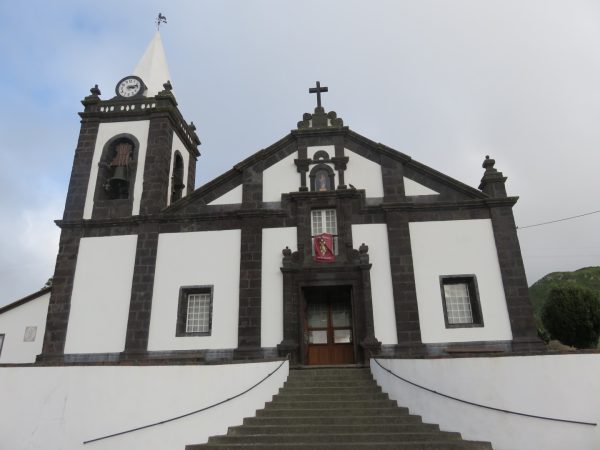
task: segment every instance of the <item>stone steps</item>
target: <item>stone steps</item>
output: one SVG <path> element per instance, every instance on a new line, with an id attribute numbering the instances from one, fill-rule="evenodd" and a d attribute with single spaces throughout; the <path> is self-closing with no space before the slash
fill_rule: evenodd
<path id="1" fill-rule="evenodd" d="M 398 407 L 396 402 L 388 398 L 374 381 L 368 369 L 350 367 L 346 368 L 323 368 L 292 370 L 284 386 L 272 400 L 266 404 L 264 409 L 257 411 L 256 417 L 246 418 L 242 425 L 229 428 L 227 435 L 211 437 L 206 444 L 188 445 L 185 450 L 216 449 L 308 449 L 393 449 L 434 450 L 491 450 L 491 444 L 484 442 L 464 441 L 459 433 L 440 431 L 438 425 L 423 423 L 420 416 L 411 415 L 407 408 Z"/>
<path id="2" fill-rule="evenodd" d="M 390 443 L 380 442 L 376 444 L 369 442 L 335 443 L 320 444 L 308 443 L 284 444 L 280 443 L 272 444 L 265 443 L 252 445 L 247 443 L 241 444 L 202 444 L 202 446 L 187 446 L 185 450 L 194 450 L 198 449 L 207 450 L 240 450 L 265 449 L 298 450 L 310 449 L 315 450 L 365 450 L 384 449 L 407 450 L 489 450 L 492 448 L 489 443 L 485 443 L 472 441 L 460 441 L 450 442 L 441 440 L 439 441 L 417 442 L 400 442 Z"/>
<path id="3" fill-rule="evenodd" d="M 294 425 L 348 425 L 395 424 L 399 425 L 417 423 L 421 423 L 421 416 L 405 414 L 395 415 L 378 415 L 334 416 L 314 416 L 272 417 L 264 416 L 248 418 L 244 419 L 244 424 L 249 425 L 277 425 L 281 426 Z"/>
<path id="4" fill-rule="evenodd" d="M 349 425 L 347 424 L 337 425 L 328 424 L 324 425 L 306 424 L 300 424 L 286 425 L 286 431 L 292 434 L 299 434 L 308 433 L 320 435 L 329 434 L 346 434 L 359 433 L 363 434 L 382 433 L 395 433 L 400 432 L 405 433 L 412 432 L 417 433 L 426 432 L 439 431 L 439 426 L 434 424 L 412 423 L 404 424 L 357 424 Z M 279 434 L 281 431 L 281 425 L 249 425 L 245 424 L 241 426 L 229 428 L 228 436 L 239 435 L 254 435 Z"/>

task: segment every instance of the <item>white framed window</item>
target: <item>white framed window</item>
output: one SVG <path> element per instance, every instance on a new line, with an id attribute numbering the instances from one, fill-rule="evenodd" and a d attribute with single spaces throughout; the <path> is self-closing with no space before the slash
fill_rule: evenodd
<path id="1" fill-rule="evenodd" d="M 210 335 L 212 326 L 212 308 L 213 290 L 212 286 L 191 286 L 187 287 L 182 287 L 180 291 L 177 320 L 176 332 L 176 336 L 197 336 Z"/>
<path id="2" fill-rule="evenodd" d="M 446 328 L 483 326 L 483 322 L 480 305 L 476 280 L 475 275 L 454 275 L 450 276 L 440 276 L 440 282 Z"/>
<path id="3" fill-rule="evenodd" d="M 335 209 L 316 209 L 311 211 L 311 238 L 323 233 L 328 233 L 333 236 L 334 254 L 338 255 L 338 241 L 337 218 Z M 313 249 L 313 256 L 314 254 L 314 247 Z"/>

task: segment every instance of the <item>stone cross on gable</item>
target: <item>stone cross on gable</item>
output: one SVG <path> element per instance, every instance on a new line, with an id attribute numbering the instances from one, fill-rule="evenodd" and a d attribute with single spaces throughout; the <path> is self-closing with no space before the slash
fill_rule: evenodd
<path id="1" fill-rule="evenodd" d="M 317 95 L 317 107 L 321 109 L 321 92 L 328 92 L 328 87 L 321 87 L 319 81 L 316 82 L 316 87 L 314 88 L 309 88 L 309 93 L 316 93 Z"/>

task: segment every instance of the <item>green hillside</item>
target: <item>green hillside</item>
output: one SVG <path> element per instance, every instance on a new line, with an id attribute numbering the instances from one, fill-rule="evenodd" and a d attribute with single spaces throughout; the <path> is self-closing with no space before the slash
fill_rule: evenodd
<path id="1" fill-rule="evenodd" d="M 537 326 L 541 327 L 541 311 L 545 301 L 551 289 L 557 287 L 565 287 L 569 286 L 586 288 L 600 293 L 600 267 L 587 267 L 571 272 L 554 272 L 545 276 L 533 284 L 529 289 L 530 298 L 533 306 Z"/>

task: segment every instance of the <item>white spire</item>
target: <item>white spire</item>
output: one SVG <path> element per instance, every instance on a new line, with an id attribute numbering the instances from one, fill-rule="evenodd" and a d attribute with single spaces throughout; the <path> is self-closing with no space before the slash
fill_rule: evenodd
<path id="1" fill-rule="evenodd" d="M 161 38 L 160 33 L 157 31 L 134 70 L 132 74 L 140 77 L 148 88 L 144 95 L 148 97 L 154 96 L 164 89 L 163 84 L 171 79 Z"/>

